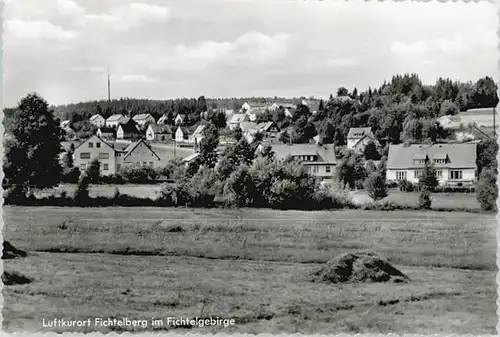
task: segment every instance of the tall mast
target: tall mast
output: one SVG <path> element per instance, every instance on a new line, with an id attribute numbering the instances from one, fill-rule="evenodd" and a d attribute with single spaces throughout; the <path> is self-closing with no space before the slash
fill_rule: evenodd
<path id="1" fill-rule="evenodd" d="M 107 70 L 107 77 L 108 93 L 108 103 L 110 100 L 110 80 L 109 67 Z"/>

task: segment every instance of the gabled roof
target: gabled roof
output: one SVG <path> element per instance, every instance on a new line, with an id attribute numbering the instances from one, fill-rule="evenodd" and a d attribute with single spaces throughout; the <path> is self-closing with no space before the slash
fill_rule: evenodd
<path id="1" fill-rule="evenodd" d="M 158 160 L 162 160 L 161 159 L 158 155 L 143 139 L 136 141 L 129 144 L 130 145 L 125 148 L 126 153 L 124 157 L 124 159 L 130 155 L 141 143 L 145 145 L 146 149 L 147 148 L 155 155 Z"/>
<path id="2" fill-rule="evenodd" d="M 309 163 L 324 163 L 337 164 L 337 159 L 335 153 L 335 149 L 333 144 L 325 144 L 320 146 L 316 144 L 294 144 L 290 145 L 286 144 L 272 144 L 271 147 L 276 155 L 277 160 L 279 161 L 284 159 L 291 155 L 292 156 L 312 155 L 317 156 L 317 160 Z"/>
<path id="3" fill-rule="evenodd" d="M 231 117 L 228 123 L 231 124 L 240 123 L 248 120 L 248 115 L 243 113 L 239 114 L 235 114 L 231 115 Z"/>
<path id="4" fill-rule="evenodd" d="M 111 122 L 112 121 L 118 121 L 123 118 L 124 118 L 126 117 L 121 114 L 115 114 L 111 116 L 105 121 Z"/>
<path id="5" fill-rule="evenodd" d="M 362 128 L 350 128 L 347 138 L 356 139 L 360 139 L 364 137 L 366 135 L 372 137 L 370 138 L 374 138 L 370 127 L 364 127 Z"/>
<path id="6" fill-rule="evenodd" d="M 161 124 L 165 123 L 165 122 L 167 119 L 168 118 L 167 115 L 163 115 L 158 119 L 157 124 Z"/>
<path id="7" fill-rule="evenodd" d="M 247 132 L 253 130 L 257 131 L 258 130 L 258 126 L 256 123 L 247 121 L 244 121 L 240 123 L 240 128 L 242 131 L 243 132 Z"/>
<path id="8" fill-rule="evenodd" d="M 103 139 L 96 135 L 92 135 L 91 137 L 83 141 L 75 147 L 75 151 L 77 149 L 84 144 L 92 140 L 97 139 L 101 141 L 102 143 L 106 145 L 112 149 L 114 149 L 113 145 L 112 145 L 108 143 L 104 140 Z"/>
<path id="9" fill-rule="evenodd" d="M 476 168 L 476 144 L 470 144 L 457 143 L 453 144 L 436 144 L 432 145 L 422 144 L 413 144 L 405 147 L 404 144 L 390 145 L 387 164 L 387 169 L 399 169 L 422 168 L 424 164 L 415 164 L 413 160 L 416 159 L 425 159 L 427 156 L 431 161 L 434 159 L 442 159 L 446 155 L 449 160 L 446 164 L 435 164 L 436 167 L 463 168 Z"/>
<path id="10" fill-rule="evenodd" d="M 129 121 L 125 123 L 120 124 L 119 127 L 120 128 L 121 128 L 124 133 L 126 133 L 139 134 L 140 132 L 137 128 L 136 124 L 133 120 L 129 119 Z"/>
<path id="11" fill-rule="evenodd" d="M 269 122 L 265 122 L 257 124 L 259 130 L 262 131 L 268 131 L 273 125 L 277 127 L 279 129 L 274 121 L 267 121 Z"/>
<path id="12" fill-rule="evenodd" d="M 99 114 L 94 114 L 96 115 L 92 115 L 89 120 L 92 121 L 98 118 L 100 118 L 104 119 L 103 116 L 102 116 Z"/>
<path id="13" fill-rule="evenodd" d="M 154 133 L 159 134 L 171 134 L 172 132 L 172 131 L 169 126 L 165 125 L 151 124 L 147 127 L 152 129 Z"/>
<path id="14" fill-rule="evenodd" d="M 483 114 L 490 115 L 492 116 L 496 109 L 497 108 L 476 108 L 474 109 L 469 109 L 464 113 L 471 114 Z"/>
<path id="15" fill-rule="evenodd" d="M 195 137 L 200 136 L 202 135 L 203 131 L 205 128 L 205 124 L 199 124 L 193 132 L 192 135 L 193 136 Z"/>
<path id="16" fill-rule="evenodd" d="M 152 117 L 149 113 L 144 113 L 142 114 L 138 114 L 134 116 L 133 115 L 133 119 L 134 121 L 145 120 L 149 118 L 153 118 Z"/>
<path id="17" fill-rule="evenodd" d="M 188 128 L 183 126 L 180 126 L 176 128 L 176 132 L 180 130 L 183 134 L 184 138 L 185 137 L 190 134 L 190 132 Z"/>

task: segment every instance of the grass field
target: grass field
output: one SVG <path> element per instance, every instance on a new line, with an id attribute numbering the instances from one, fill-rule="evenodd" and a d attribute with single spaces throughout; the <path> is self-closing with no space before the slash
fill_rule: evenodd
<path id="1" fill-rule="evenodd" d="M 461 208 L 480 209 L 480 206 L 477 200 L 475 191 L 471 193 L 431 193 L 432 201 L 432 208 Z M 388 196 L 381 201 L 389 201 L 401 205 L 415 206 L 418 204 L 419 192 L 402 192 L 397 189 L 391 189 Z M 363 189 L 358 191 L 353 191 L 351 194 L 355 202 L 361 204 L 368 203 L 373 201 Z"/>
<path id="2" fill-rule="evenodd" d="M 4 292 L 4 327 L 8 332 L 22 329 L 41 330 L 42 318 L 84 319 L 93 317 L 143 319 L 175 317 L 213 317 L 234 318 L 237 325 L 227 328 L 190 328 L 192 332 L 351 333 L 453 333 L 494 334 L 496 325 L 495 240 L 496 223 L 493 216 L 465 213 L 345 211 L 331 212 L 309 212 L 244 209 L 238 210 L 219 210 L 140 208 L 90 208 L 8 207 L 4 208 L 4 237 L 17 247 L 29 251 L 29 257 L 5 261 L 5 269 L 17 271 L 35 279 L 31 284 L 5 287 Z M 367 250 L 378 252 L 411 278 L 409 284 L 355 284 L 333 285 L 310 283 L 307 279 L 308 273 L 339 253 Z M 168 330 L 165 326 L 156 329 Z"/>

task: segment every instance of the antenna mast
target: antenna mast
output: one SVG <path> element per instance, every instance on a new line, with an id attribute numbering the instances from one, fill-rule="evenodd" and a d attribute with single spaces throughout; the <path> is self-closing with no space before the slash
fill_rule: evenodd
<path id="1" fill-rule="evenodd" d="M 109 68 L 107 68 L 107 77 L 108 93 L 108 103 L 110 100 L 110 77 Z"/>

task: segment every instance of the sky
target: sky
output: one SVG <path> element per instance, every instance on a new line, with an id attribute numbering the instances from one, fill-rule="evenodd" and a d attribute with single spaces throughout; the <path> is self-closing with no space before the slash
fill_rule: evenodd
<path id="1" fill-rule="evenodd" d="M 159 99 L 190 97 L 307 96 L 326 97 L 340 86 L 362 90 L 379 86 L 395 73 L 418 73 L 425 84 L 432 84 L 440 76 L 465 81 L 474 81 L 487 75 L 498 81 L 498 35 L 498 9 L 495 3 L 358 1 L 314 0 L 105 0 L 6 0 L 3 15 L 3 58 L 4 76 L 3 99 L 6 106 L 16 105 L 22 97 L 31 92 L 37 92 L 54 105 L 107 98 L 107 67 L 111 73 L 111 98 L 127 97 Z"/>

